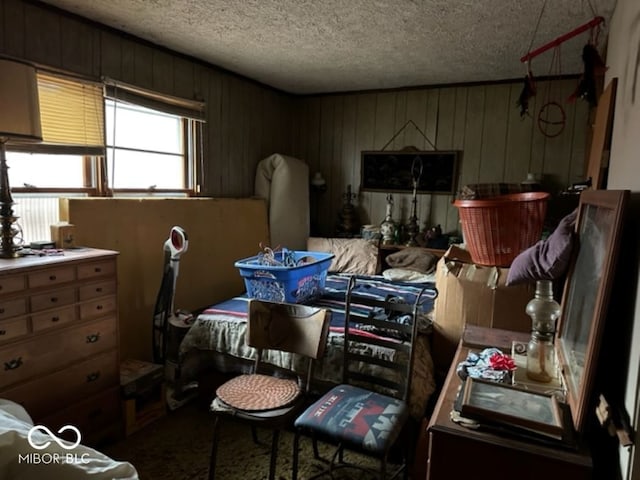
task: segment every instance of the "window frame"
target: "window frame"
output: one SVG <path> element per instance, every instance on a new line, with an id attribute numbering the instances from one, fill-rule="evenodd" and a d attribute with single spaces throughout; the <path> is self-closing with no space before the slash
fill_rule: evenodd
<path id="1" fill-rule="evenodd" d="M 203 120 L 175 111 L 162 112 L 179 117 L 181 123 L 182 135 L 182 168 L 185 181 L 185 185 L 181 188 L 113 188 L 109 183 L 106 152 L 111 146 L 107 145 L 106 130 L 107 126 L 106 109 L 108 99 L 118 103 L 117 99 L 110 98 L 104 94 L 102 100 L 103 128 L 105 132 L 103 141 L 104 145 L 104 155 L 80 155 L 78 152 L 81 147 L 75 146 L 48 144 L 39 144 L 33 148 L 23 145 L 15 147 L 9 145 L 9 150 L 18 152 L 49 155 L 66 154 L 82 156 L 82 166 L 83 186 L 73 187 L 36 187 L 13 186 L 11 191 L 21 194 L 35 193 L 72 194 L 82 194 L 92 197 L 105 197 L 141 195 L 193 197 L 200 193 L 200 184 L 198 180 L 203 177 L 201 160 L 203 154 L 202 150 Z M 154 92 L 154 105 L 158 104 L 163 95 Z M 129 101 L 129 103 L 147 108 L 151 108 L 146 105 Z M 151 150 L 138 150 L 142 152 L 155 153 Z"/>
<path id="2" fill-rule="evenodd" d="M 51 137 L 45 138 L 43 143 L 31 144 L 7 144 L 9 164 L 12 152 L 52 155 L 70 155 L 80 157 L 81 165 L 82 171 L 77 183 L 82 182 L 83 186 L 71 187 L 24 186 L 16 181 L 10 190 L 17 195 L 17 205 L 23 204 L 30 208 L 21 198 L 46 196 L 51 200 L 62 197 L 135 197 L 179 198 L 199 196 L 206 172 L 203 164 L 204 144 L 205 102 L 181 99 L 103 79 L 99 81 L 40 66 L 39 70 L 48 77 L 57 76 L 72 90 L 77 87 L 87 106 L 95 108 L 94 112 L 102 112 L 98 117 L 102 122 L 98 130 L 102 136 L 97 146 L 94 136 L 90 137 L 74 122 L 65 122 L 64 116 L 69 110 L 65 108 L 55 109 L 55 101 L 59 97 L 49 98 L 41 110 L 47 113 L 50 119 L 58 121 L 57 125 L 74 124 L 80 134 L 69 140 L 58 140 Z M 128 102 L 179 117 L 182 125 L 182 164 L 185 188 L 159 189 L 114 189 L 107 183 L 106 106 L 108 84 L 129 92 L 128 99 L 144 99 L 140 103 L 133 101 Z M 47 238 L 49 225 L 56 219 L 51 217 L 53 210 L 45 206 L 45 216 L 49 222 L 37 221 L 32 224 L 19 222 L 20 228 L 27 227 L 27 238 L 31 241 L 40 237 Z M 167 109 L 154 108 L 166 100 Z M 83 90 L 82 84 L 90 85 L 91 89 Z M 95 127 L 96 122 L 88 122 L 89 128 Z M 81 115 L 85 115 L 92 110 L 85 110 Z M 86 102 L 87 98 L 98 99 Z M 95 140 L 86 141 L 87 137 Z M 78 85 L 68 85 L 74 82 Z M 61 130 L 51 130 L 56 133 Z M 18 214 L 24 216 L 24 211 Z"/>
<path id="3" fill-rule="evenodd" d="M 197 162 L 199 151 L 198 144 L 199 134 L 202 134 L 197 127 L 198 121 L 173 113 L 168 113 L 180 118 L 182 133 L 182 154 L 177 156 L 182 156 L 182 168 L 186 186 L 182 188 L 121 188 L 107 187 L 106 189 L 109 196 L 140 194 L 168 194 L 171 196 L 179 195 L 188 197 L 197 195 L 198 191 L 197 174 L 198 167 Z M 105 151 L 112 149 L 118 149 L 144 153 L 154 153 L 167 154 L 167 152 L 114 146 L 107 143 L 107 137 L 105 134 Z M 108 185 L 107 159 L 105 154 L 104 161 L 99 163 L 100 178 L 105 178 L 104 185 Z M 107 106 L 106 102 L 110 100 L 116 103 L 119 101 L 105 97 L 105 128 L 107 128 L 106 119 L 106 109 L 111 107 Z M 142 107 L 149 108 L 144 105 L 134 104 Z M 131 104 L 131 102 L 122 102 Z"/>

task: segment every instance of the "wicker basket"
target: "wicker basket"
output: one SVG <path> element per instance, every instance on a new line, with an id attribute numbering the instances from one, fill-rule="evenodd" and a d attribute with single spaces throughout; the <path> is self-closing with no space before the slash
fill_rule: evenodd
<path id="1" fill-rule="evenodd" d="M 480 265 L 508 267 L 519 253 L 536 243 L 541 237 L 546 211 L 549 194 L 544 192 L 523 192 L 473 200 L 455 200 L 454 205 L 458 208 L 464 237 L 473 262 Z"/>

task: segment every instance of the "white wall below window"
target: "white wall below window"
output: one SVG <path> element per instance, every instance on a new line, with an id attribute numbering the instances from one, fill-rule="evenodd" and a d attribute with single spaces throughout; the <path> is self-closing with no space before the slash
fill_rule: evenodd
<path id="1" fill-rule="evenodd" d="M 59 222 L 58 201 L 58 196 L 46 195 L 36 195 L 16 194 L 12 194 L 15 203 L 13 207 L 14 214 L 19 217 L 16 223 L 22 228 L 22 238 L 23 246 L 28 246 L 32 241 L 45 240 L 51 240 L 50 225 Z"/>

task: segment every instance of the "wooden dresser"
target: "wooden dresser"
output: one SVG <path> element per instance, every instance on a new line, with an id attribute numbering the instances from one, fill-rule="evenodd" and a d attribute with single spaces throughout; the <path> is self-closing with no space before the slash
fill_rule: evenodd
<path id="1" fill-rule="evenodd" d="M 467 326 L 428 426 L 427 480 L 469 479 L 480 480 L 496 480 L 516 478 L 531 479 L 592 479 L 592 458 L 582 439 L 578 438 L 574 448 L 556 446 L 499 434 L 483 429 L 471 429 L 452 422 L 450 415 L 461 385 L 461 381 L 456 371 L 457 364 L 466 359 L 470 351 L 478 351 L 487 346 L 494 346 L 509 352 L 512 340 L 528 341 L 530 334 L 472 326 Z"/>
<path id="2" fill-rule="evenodd" d="M 64 255 L 42 256 L 27 256 L 15 259 L 0 259 L 0 397 L 16 401 L 25 407 L 36 423 L 48 425 L 53 431 L 66 424 L 72 424 L 81 430 L 83 443 L 96 443 L 121 423 L 119 380 L 118 325 L 117 310 L 117 252 L 85 248 L 64 251 Z"/>

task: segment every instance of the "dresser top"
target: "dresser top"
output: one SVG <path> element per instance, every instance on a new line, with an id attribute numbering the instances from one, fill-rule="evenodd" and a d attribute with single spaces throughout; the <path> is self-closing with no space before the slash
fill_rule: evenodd
<path id="1" fill-rule="evenodd" d="M 48 255 L 31 254 L 12 259 L 0 259 L 0 275 L 8 273 L 12 271 L 29 268 L 38 267 L 42 267 L 72 261 L 76 261 L 91 260 L 99 257 L 110 256 L 114 256 L 119 253 L 115 251 L 91 248 L 77 248 L 73 249 L 65 249 L 60 254 Z M 37 252 L 37 250 L 32 251 Z"/>

